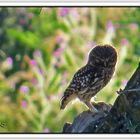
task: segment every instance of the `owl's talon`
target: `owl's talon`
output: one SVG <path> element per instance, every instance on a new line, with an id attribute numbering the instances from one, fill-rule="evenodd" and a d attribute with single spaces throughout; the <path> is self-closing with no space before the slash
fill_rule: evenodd
<path id="1" fill-rule="evenodd" d="M 89 102 L 86 102 L 86 104 L 89 108 L 90 111 L 94 113 L 100 112 Z"/>
<path id="2" fill-rule="evenodd" d="M 90 109 L 91 112 L 94 113 L 98 113 L 99 112 L 95 107 L 94 109 Z"/>

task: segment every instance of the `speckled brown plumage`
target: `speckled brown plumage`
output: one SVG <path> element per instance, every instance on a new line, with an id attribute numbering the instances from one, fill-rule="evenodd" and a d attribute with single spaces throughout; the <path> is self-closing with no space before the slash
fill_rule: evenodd
<path id="1" fill-rule="evenodd" d="M 115 48 L 110 45 L 97 45 L 97 46 L 93 48 L 89 54 L 89 56 L 87 64 L 76 72 L 71 82 L 67 88 L 64 93 L 64 95 L 61 100 L 61 104 L 60 108 L 63 109 L 64 109 L 69 102 L 77 97 L 88 106 L 91 111 L 97 111 L 95 107 L 94 108 L 90 102 L 90 99 L 98 93 L 110 80 L 114 72 L 116 63 L 117 61 L 117 54 Z"/>

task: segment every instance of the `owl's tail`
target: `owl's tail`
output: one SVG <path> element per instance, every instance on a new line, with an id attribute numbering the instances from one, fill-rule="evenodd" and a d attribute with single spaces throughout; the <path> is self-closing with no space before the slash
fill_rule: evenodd
<path id="1" fill-rule="evenodd" d="M 60 109 L 64 109 L 68 103 L 72 100 L 76 98 L 76 93 L 75 95 L 74 90 L 70 89 L 67 89 L 64 94 L 65 95 L 61 98 L 60 105 Z"/>

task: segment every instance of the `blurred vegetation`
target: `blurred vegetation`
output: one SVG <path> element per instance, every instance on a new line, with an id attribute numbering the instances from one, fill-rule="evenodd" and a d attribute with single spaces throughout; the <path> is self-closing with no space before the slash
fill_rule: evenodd
<path id="1" fill-rule="evenodd" d="M 140 8 L 75 8 L 69 8 L 65 7 L 55 8 L 43 8 L 39 7 L 33 8 L 4 8 L 0 8 L 0 87 L 0 132 L 29 132 L 52 133 L 57 133 L 61 132 L 65 122 L 72 121 L 74 117 L 82 111 L 87 109 L 86 106 L 78 101 L 74 102 L 67 107 L 64 111 L 60 111 L 59 104 L 60 99 L 64 91 L 76 70 L 86 64 L 88 53 L 93 46 L 97 44 L 108 43 L 114 45 L 118 52 L 118 61 L 115 74 L 110 83 L 96 96 L 95 101 L 103 101 L 107 103 L 113 103 L 117 95 L 115 92 L 120 88 L 123 88 L 136 67 L 139 60 L 140 50 L 139 42 L 140 30 L 139 25 L 140 27 Z"/>

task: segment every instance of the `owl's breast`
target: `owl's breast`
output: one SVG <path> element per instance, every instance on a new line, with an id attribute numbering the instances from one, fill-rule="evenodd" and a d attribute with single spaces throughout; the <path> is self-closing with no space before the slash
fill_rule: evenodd
<path id="1" fill-rule="evenodd" d="M 109 68 L 111 69 L 104 69 L 103 72 L 103 78 L 104 76 L 103 80 L 104 78 L 104 83 L 105 85 L 110 81 L 112 77 L 114 72 L 114 68 Z"/>

